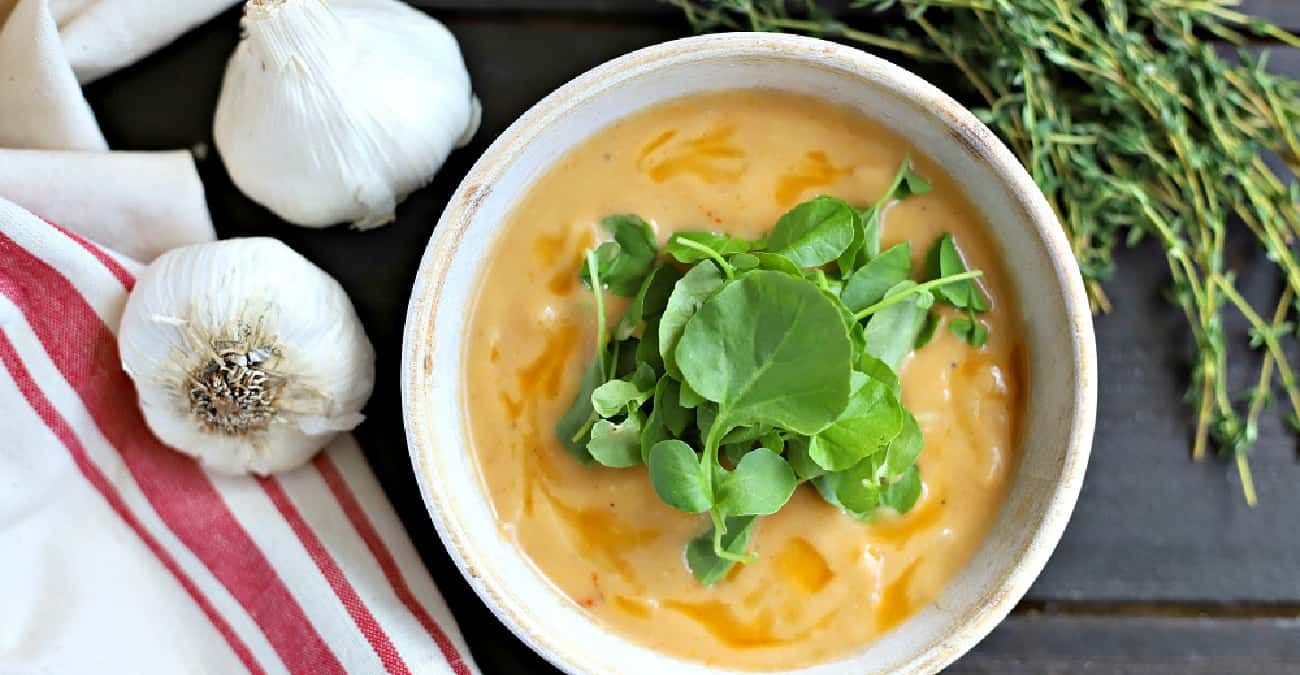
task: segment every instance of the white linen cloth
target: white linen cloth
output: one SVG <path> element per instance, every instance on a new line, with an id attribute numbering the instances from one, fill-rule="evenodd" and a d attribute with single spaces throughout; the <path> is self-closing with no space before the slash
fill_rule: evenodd
<path id="1" fill-rule="evenodd" d="M 350 434 L 340 438 L 304 468 L 265 479 L 213 475 L 151 436 L 136 404 L 133 385 L 120 368 L 115 336 L 125 300 L 141 264 L 169 247 L 213 238 L 201 184 L 188 153 L 109 153 L 76 82 L 128 63 L 229 3 L 225 0 L 84 0 L 70 3 L 0 0 L 0 674 L 9 675 L 252 673 L 469 675 L 477 672 L 450 613 Z"/>
<path id="2" fill-rule="evenodd" d="M 187 153 L 111 153 L 80 89 L 82 83 L 130 63 L 233 4 L 233 0 L 0 0 L 0 195 L 134 259 L 147 262 L 171 247 L 206 240 L 214 237 L 199 178 Z M 94 158 L 68 151 L 95 152 Z"/>

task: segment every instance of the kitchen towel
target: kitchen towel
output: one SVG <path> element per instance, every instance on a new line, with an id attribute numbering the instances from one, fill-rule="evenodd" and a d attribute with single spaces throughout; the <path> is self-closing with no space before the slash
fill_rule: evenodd
<path id="1" fill-rule="evenodd" d="M 234 0 L 0 0 L 0 195 L 134 259 L 147 262 L 172 246 L 213 239 L 213 231 L 197 173 L 188 152 L 111 152 L 80 89 L 80 84 L 135 60 L 232 4 Z"/>
<path id="2" fill-rule="evenodd" d="M 48 0 L 0 0 L 0 147 L 0 207 L 0 674 L 41 674 L 339 673 L 476 674 L 453 619 L 351 436 L 345 434 L 303 468 L 264 479 L 207 474 L 194 460 L 166 448 L 149 432 L 135 402 L 134 386 L 120 368 L 115 336 L 125 300 L 143 261 L 172 246 L 213 238 L 201 185 L 188 153 L 119 153 L 95 145 L 98 130 L 80 92 L 54 6 L 77 7 L 85 35 L 95 33 L 86 17 L 101 16 L 107 37 L 122 29 L 110 17 L 137 17 L 145 5 L 160 14 L 153 29 L 142 32 L 154 47 L 171 39 L 156 28 L 185 29 L 211 0 L 87 0 L 59 3 Z M 85 72 L 94 75 L 137 58 L 143 51 L 102 49 Z"/>

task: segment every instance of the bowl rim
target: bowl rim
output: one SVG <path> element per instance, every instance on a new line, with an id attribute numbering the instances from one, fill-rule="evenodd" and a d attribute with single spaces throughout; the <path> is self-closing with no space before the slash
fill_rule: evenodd
<path id="1" fill-rule="evenodd" d="M 981 157 L 1012 192 L 1046 250 L 1065 302 L 1077 375 L 1073 397 L 1079 404 L 1073 414 L 1059 478 L 1036 530 L 1012 565 L 995 574 L 998 583 L 987 591 L 983 601 L 960 617 L 951 635 L 908 658 L 903 672 L 937 672 L 965 653 L 996 627 L 1030 588 L 1059 542 L 1079 496 L 1091 449 L 1096 416 L 1097 386 L 1096 348 L 1089 303 L 1073 253 L 1053 209 L 1016 157 L 975 115 L 926 80 L 889 61 L 848 46 L 816 38 L 776 33 L 732 32 L 687 37 L 645 47 L 603 63 L 575 77 L 532 106 L 495 139 L 473 165 L 449 199 L 422 257 L 410 297 L 403 337 L 401 368 L 402 407 L 409 455 L 425 507 L 446 550 L 469 585 L 490 610 L 513 634 L 546 660 L 566 672 L 584 672 L 582 654 L 563 650 L 533 623 L 513 614 L 499 599 L 508 589 L 490 586 L 474 561 L 467 559 L 465 540 L 472 537 L 452 514 L 442 487 L 425 465 L 427 454 L 436 452 L 432 427 L 418 412 L 428 404 L 424 381 L 432 370 L 431 327 L 453 254 L 493 182 L 517 159 L 516 148 L 528 145 L 551 121 L 627 79 L 684 58 L 693 61 L 708 57 L 740 57 L 788 58 L 811 67 L 832 67 L 852 73 L 868 72 L 912 102 L 931 107 L 955 132 L 955 139 Z"/>

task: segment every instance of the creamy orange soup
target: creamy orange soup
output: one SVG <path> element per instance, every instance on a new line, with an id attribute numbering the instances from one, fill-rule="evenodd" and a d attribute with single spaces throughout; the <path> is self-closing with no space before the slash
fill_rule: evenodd
<path id="1" fill-rule="evenodd" d="M 974 208 L 951 179 L 902 139 L 854 111 L 811 98 L 760 89 L 692 96 L 652 108 L 602 130 L 558 161 L 528 192 L 501 231 L 485 271 L 469 323 L 465 387 L 469 436 L 502 530 L 558 589 L 600 623 L 647 647 L 704 662 L 758 670 L 810 665 L 865 645 L 934 599 L 976 550 L 999 511 L 1013 467 L 1025 383 L 1019 321 L 1005 272 Z M 606 215 L 635 212 L 653 224 L 662 242 L 673 230 L 709 229 L 756 237 L 794 204 L 825 192 L 865 206 L 884 193 L 901 161 L 909 154 L 934 190 L 888 207 L 884 221 L 884 246 L 910 239 L 917 271 L 931 242 L 951 231 L 990 299 L 988 344 L 974 349 L 941 326 L 932 342 L 911 356 L 901 368 L 904 403 L 917 417 L 927 442 L 919 463 L 925 487 L 919 503 L 907 515 L 884 514 L 867 525 L 824 503 L 810 486 L 802 486 L 779 514 L 759 519 L 751 547 L 760 557 L 712 587 L 700 586 L 684 563 L 683 545 L 709 526 L 708 516 L 679 513 L 656 497 L 644 467 L 615 469 L 580 464 L 559 445 L 552 429 L 573 398 L 582 371 L 594 356 L 595 325 L 593 295 L 576 280 L 582 253 L 602 236 L 597 222 Z M 607 294 L 611 325 L 622 313 L 620 300 Z"/>

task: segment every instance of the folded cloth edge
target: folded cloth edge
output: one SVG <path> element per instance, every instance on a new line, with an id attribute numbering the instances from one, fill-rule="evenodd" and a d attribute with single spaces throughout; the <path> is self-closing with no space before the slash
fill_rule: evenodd
<path id="1" fill-rule="evenodd" d="M 216 239 L 202 183 L 189 150 L 157 152 L 92 152 L 69 150 L 24 150 L 0 148 L 0 195 L 91 240 L 138 261 L 149 262 L 162 253 L 176 247 Z"/>

